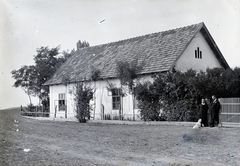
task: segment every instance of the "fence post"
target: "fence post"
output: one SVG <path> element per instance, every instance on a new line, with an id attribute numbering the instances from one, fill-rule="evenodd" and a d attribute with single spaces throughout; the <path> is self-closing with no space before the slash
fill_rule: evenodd
<path id="1" fill-rule="evenodd" d="M 22 116 L 22 104 L 20 107 L 21 111 L 20 109 L 20 113 Z"/>

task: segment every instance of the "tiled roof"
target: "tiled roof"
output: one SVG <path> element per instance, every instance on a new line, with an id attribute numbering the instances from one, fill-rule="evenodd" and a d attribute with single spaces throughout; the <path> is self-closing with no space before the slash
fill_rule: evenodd
<path id="1" fill-rule="evenodd" d="M 116 77 L 116 61 L 120 61 L 122 60 L 130 62 L 136 60 L 139 65 L 144 64 L 143 68 L 139 74 L 143 74 L 161 72 L 166 71 L 171 69 L 175 62 L 177 58 L 181 55 L 195 35 L 204 25 L 204 23 L 196 24 L 184 27 L 161 32 L 146 35 L 128 39 L 110 43 L 80 49 L 61 66 L 57 71 L 52 78 L 45 83 L 45 85 L 58 84 L 62 84 L 67 76 L 69 82 L 76 82 L 85 80 L 90 78 L 92 67 L 100 71 L 100 77 L 104 79 L 107 78 L 112 78 Z"/>

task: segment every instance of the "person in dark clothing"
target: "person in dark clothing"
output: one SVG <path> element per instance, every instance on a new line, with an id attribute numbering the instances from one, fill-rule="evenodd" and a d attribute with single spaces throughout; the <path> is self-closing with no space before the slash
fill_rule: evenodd
<path id="1" fill-rule="evenodd" d="M 211 118 L 210 127 L 214 127 L 215 125 L 215 121 L 216 121 L 218 125 L 219 123 L 219 111 L 221 106 L 216 96 L 214 94 L 212 97 L 213 101 L 212 105 L 210 109 L 211 113 Z"/>
<path id="2" fill-rule="evenodd" d="M 206 101 L 204 100 L 206 99 L 202 99 L 201 102 L 199 115 L 199 119 L 201 119 L 201 128 L 203 126 L 204 127 L 208 126 L 208 105 Z"/>

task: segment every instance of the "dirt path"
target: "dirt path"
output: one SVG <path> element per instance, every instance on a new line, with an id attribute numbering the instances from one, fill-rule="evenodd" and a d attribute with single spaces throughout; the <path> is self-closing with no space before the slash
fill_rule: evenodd
<path id="1" fill-rule="evenodd" d="M 65 122 L 43 121 L 22 118 L 17 109 L 13 110 L 0 110 L 0 165 L 133 165 L 137 166 L 152 165 L 156 166 L 165 165 L 180 166 L 211 165 L 227 165 L 234 166 L 240 165 L 240 128 L 204 128 L 200 130 L 194 130 L 190 127 L 184 126 L 145 125 L 120 125 L 98 124 L 80 124 L 76 122 Z M 30 152 L 24 152 L 24 149 L 30 149 Z"/>

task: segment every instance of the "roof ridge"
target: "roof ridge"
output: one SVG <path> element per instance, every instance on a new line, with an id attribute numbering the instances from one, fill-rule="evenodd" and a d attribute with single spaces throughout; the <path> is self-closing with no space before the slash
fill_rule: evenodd
<path id="1" fill-rule="evenodd" d="M 205 22 L 201 22 L 199 23 L 198 23 L 186 26 L 176 28 L 162 31 L 158 32 L 154 32 L 152 33 L 139 36 L 137 36 L 129 38 L 116 41 L 102 44 L 100 44 L 88 47 L 84 47 L 78 50 L 80 50 L 90 48 L 101 47 L 105 45 L 116 44 L 114 43 L 123 42 L 129 40 L 140 38 L 145 36 L 157 34 L 166 32 L 170 31 L 184 28 L 197 25 L 203 25 L 204 23 Z"/>
<path id="2" fill-rule="evenodd" d="M 62 65 L 59 68 L 55 73 L 51 79 L 49 79 L 45 85 L 61 84 L 63 80 L 61 72 L 65 71 L 70 73 L 71 77 L 79 77 L 78 81 L 81 81 L 81 77 L 90 73 L 86 67 L 86 66 L 92 63 L 96 64 L 101 69 L 103 74 L 102 78 L 110 78 L 115 77 L 114 70 L 115 72 L 115 66 L 111 63 L 107 62 L 110 60 L 107 58 L 115 59 L 119 58 L 122 59 L 127 57 L 131 59 L 145 56 L 149 59 L 146 66 L 142 72 L 145 73 L 150 73 L 162 71 L 169 70 L 175 62 L 178 56 L 186 46 L 189 42 L 201 28 L 204 28 L 204 23 L 202 22 L 200 23 L 166 30 L 143 35 L 121 40 L 93 46 L 77 49 L 75 53 Z M 101 54 L 101 56 L 92 57 L 91 54 Z M 153 39 L 153 43 L 149 42 L 144 39 Z M 164 56 L 162 55 L 168 55 L 168 58 L 159 58 Z M 119 46 L 123 46 L 117 49 L 115 49 Z M 71 82 L 75 80 L 71 78 Z M 177 47 L 172 48 L 173 45 Z M 135 57 L 132 57 L 134 53 Z M 141 44 L 136 44 L 136 42 L 139 43 Z M 132 54 L 131 52 L 135 52 Z"/>

